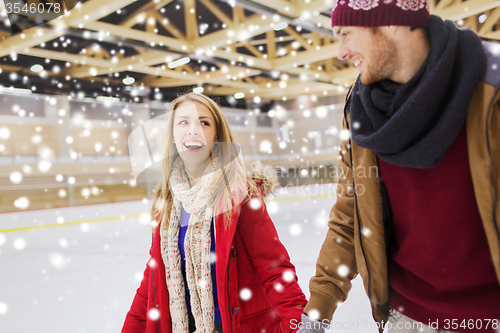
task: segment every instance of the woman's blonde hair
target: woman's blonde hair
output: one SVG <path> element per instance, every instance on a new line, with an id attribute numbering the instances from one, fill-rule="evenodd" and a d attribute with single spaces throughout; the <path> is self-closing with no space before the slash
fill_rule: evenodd
<path id="1" fill-rule="evenodd" d="M 211 151 L 212 157 L 216 158 L 220 161 L 223 161 L 234 156 L 234 160 L 230 168 L 222 163 L 221 167 L 224 175 L 216 186 L 209 204 L 215 209 L 215 215 L 225 212 L 225 224 L 227 228 L 231 221 L 231 213 L 234 202 L 233 193 L 243 193 L 249 197 L 253 194 L 261 195 L 256 184 L 252 178 L 246 174 L 243 162 L 240 155 L 238 153 L 234 138 L 226 118 L 217 103 L 205 95 L 191 92 L 177 97 L 171 102 L 167 111 L 167 124 L 165 140 L 166 140 L 162 163 L 162 175 L 160 183 L 154 193 L 152 202 L 151 213 L 152 220 L 159 222 L 155 225 L 159 225 L 163 220 L 168 223 L 173 205 L 173 196 L 167 182 L 172 171 L 174 161 L 179 155 L 173 139 L 173 131 L 175 112 L 183 102 L 190 101 L 199 103 L 205 106 L 211 113 L 214 119 L 216 133 L 215 142 L 226 142 L 231 144 L 214 145 L 214 149 Z M 242 182 L 242 177 L 247 180 Z"/>

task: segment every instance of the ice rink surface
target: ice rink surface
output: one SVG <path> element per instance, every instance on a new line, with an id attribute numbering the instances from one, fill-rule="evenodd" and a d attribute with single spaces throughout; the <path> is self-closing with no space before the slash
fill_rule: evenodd
<path id="1" fill-rule="evenodd" d="M 120 332 L 125 317 L 141 279 L 148 258 L 151 239 L 151 229 L 148 212 L 150 202 L 143 201 L 52 209 L 0 214 L 0 333 L 89 333 Z M 308 281 L 315 271 L 315 263 L 326 234 L 328 214 L 335 200 L 330 194 L 334 194 L 334 185 L 282 188 L 277 196 L 267 202 L 268 210 L 297 270 L 300 286 L 309 299 Z M 368 299 L 359 276 L 353 282 L 353 287 L 347 300 L 336 311 L 330 332 L 377 332 L 371 313 Z"/>

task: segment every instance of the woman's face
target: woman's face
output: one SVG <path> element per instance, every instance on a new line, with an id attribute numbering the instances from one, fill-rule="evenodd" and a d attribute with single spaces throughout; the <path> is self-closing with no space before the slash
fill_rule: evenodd
<path id="1" fill-rule="evenodd" d="M 173 132 L 174 140 L 177 150 L 184 162 L 194 167 L 206 161 L 209 156 L 209 144 L 215 141 L 216 135 L 216 124 L 211 112 L 206 106 L 198 102 L 192 101 L 185 101 L 178 105 L 175 111 L 173 127 Z"/>

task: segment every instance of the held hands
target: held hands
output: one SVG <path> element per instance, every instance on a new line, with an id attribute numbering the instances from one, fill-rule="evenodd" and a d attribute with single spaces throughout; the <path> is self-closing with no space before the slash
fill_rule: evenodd
<path id="1" fill-rule="evenodd" d="M 299 330 L 295 333 L 324 333 L 325 331 L 323 323 L 320 321 L 312 319 L 305 314 L 301 314 L 301 323 L 299 327 Z"/>

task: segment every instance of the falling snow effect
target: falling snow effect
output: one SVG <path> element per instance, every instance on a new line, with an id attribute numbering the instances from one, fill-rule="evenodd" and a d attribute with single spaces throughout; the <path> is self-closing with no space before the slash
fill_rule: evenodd
<path id="1" fill-rule="evenodd" d="M 318 320 L 320 315 L 318 310 L 314 309 L 312 309 L 308 312 L 308 316 L 313 320 Z"/>
<path id="2" fill-rule="evenodd" d="M 251 299 L 252 295 L 252 294 L 251 290 L 247 288 L 244 288 L 240 290 L 239 295 L 240 299 L 244 301 L 247 301 Z"/>
<path id="3" fill-rule="evenodd" d="M 10 181 L 14 184 L 19 184 L 23 179 L 23 177 L 21 173 L 17 171 L 10 173 Z"/>
<path id="4" fill-rule="evenodd" d="M 160 312 L 157 308 L 153 308 L 148 311 L 148 317 L 150 320 L 157 321 L 160 317 Z"/>
<path id="5" fill-rule="evenodd" d="M 26 248 L 26 243 L 25 239 L 21 238 L 16 238 L 14 241 L 13 245 L 16 250 L 22 250 Z"/>
<path id="6" fill-rule="evenodd" d="M 28 208 L 30 204 L 30 202 L 28 198 L 23 196 L 24 197 L 19 197 L 18 199 L 14 201 L 14 207 L 18 208 L 23 210 Z"/>
<path id="7" fill-rule="evenodd" d="M 56 268 L 60 269 L 65 267 L 67 262 L 66 258 L 61 254 L 55 252 L 50 254 L 49 259 L 50 263 Z"/>
<path id="8" fill-rule="evenodd" d="M 259 209 L 262 205 L 261 204 L 261 200 L 257 198 L 254 198 L 250 200 L 249 204 L 251 209 L 255 210 Z"/>
<path id="9" fill-rule="evenodd" d="M 294 280 L 295 276 L 295 275 L 292 270 L 288 270 L 283 273 L 283 280 L 286 282 L 290 282 Z"/>
<path id="10" fill-rule="evenodd" d="M 6 303 L 2 302 L 0 302 L 0 315 L 5 315 L 7 313 L 8 309 L 8 307 Z"/>
<path id="11" fill-rule="evenodd" d="M 297 224 L 292 224 L 289 229 L 290 230 L 290 234 L 294 236 L 298 236 L 302 233 L 302 229 L 301 225 Z"/>
<path id="12" fill-rule="evenodd" d="M 348 266 L 344 265 L 340 265 L 337 270 L 337 273 L 342 277 L 347 277 L 349 274 L 349 270 Z"/>
<path id="13" fill-rule="evenodd" d="M 8 310 L 3 313 L 0 328 L 19 327 L 22 332 L 36 331 L 42 325 L 52 332 L 104 332 L 119 331 L 136 291 L 142 280 L 145 265 L 155 268 L 158 264 L 150 258 L 151 233 L 149 200 L 145 199 L 136 202 L 19 212 L 4 215 L 1 222 L 20 227 L 30 225 L 54 225 L 50 227 L 12 233 L 0 233 L 0 285 L 8 286 L 15 294 L 0 292 L 0 303 L 8 304 Z M 317 194 L 318 189 L 311 186 L 306 188 L 296 187 L 280 190 L 275 198 L 266 202 L 267 209 L 297 271 L 297 276 L 290 270 L 285 271 L 278 281 L 273 282 L 272 291 L 276 293 L 285 292 L 287 284 L 297 279 L 307 298 L 309 280 L 315 271 L 315 263 L 328 226 L 316 224 L 316 218 L 326 218 L 335 198 L 325 198 L 305 201 L 288 199 Z M 337 310 L 341 318 L 371 318 L 368 301 L 361 283 L 355 281 L 353 289 L 350 294 L 352 306 L 344 304 Z M 252 298 L 252 288 L 244 287 L 237 293 L 241 303 Z M 30 321 L 19 322 L 19 310 L 32 315 Z M 301 226 L 300 236 L 294 236 L 289 232 L 292 225 Z M 24 282 L 12 281 L 13 275 L 9 273 L 14 267 Z M 154 308 L 148 315 L 151 320 L 159 320 L 160 313 Z M 60 320 L 50 322 L 45 320 L 54 313 L 60 314 Z M 115 216 L 116 220 L 93 221 L 93 220 Z M 118 207 L 106 213 L 105 207 Z M 94 299 L 102 299 L 97 307 Z M 211 256 L 211 262 L 215 262 L 215 256 Z"/>
<path id="14" fill-rule="evenodd" d="M 272 201 L 266 204 L 269 214 L 274 214 L 278 212 L 279 210 L 279 206 L 278 202 Z"/>

